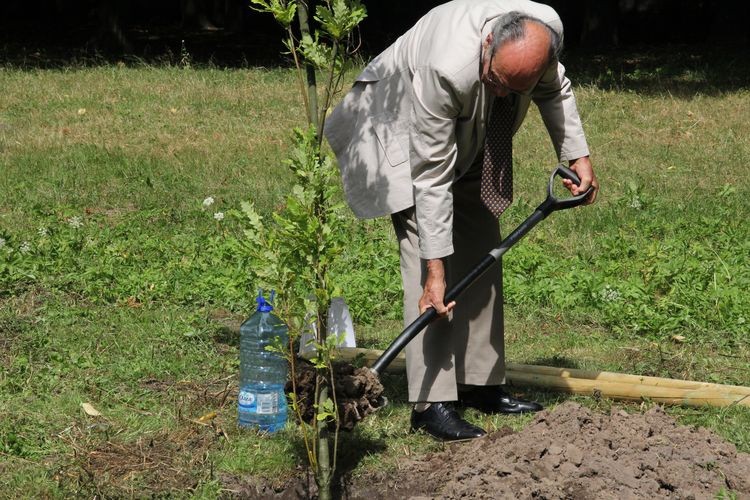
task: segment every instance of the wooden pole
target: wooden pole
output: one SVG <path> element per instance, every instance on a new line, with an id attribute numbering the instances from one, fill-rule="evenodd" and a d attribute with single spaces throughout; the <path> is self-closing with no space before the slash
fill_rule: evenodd
<path id="1" fill-rule="evenodd" d="M 750 395 L 750 387 L 718 384 L 647 376 L 625 374 L 602 371 L 594 371 L 562 368 L 543 366 L 508 363 L 506 369 L 510 371 L 556 376 L 564 378 L 573 378 L 615 382 L 675 388 L 689 390 L 715 390 L 742 395 Z"/>
<path id="2" fill-rule="evenodd" d="M 735 405 L 750 406 L 750 387 L 727 385 L 616 373 L 509 363 L 506 368 L 506 380 L 509 385 L 532 386 L 546 388 L 567 393 L 587 395 L 622 400 L 641 400 L 648 399 L 659 403 L 692 406 L 724 406 Z M 337 350 L 336 357 L 346 361 L 361 359 L 365 365 L 371 365 L 380 355 L 382 351 L 370 349 L 354 348 L 341 348 Z M 405 357 L 402 352 L 388 367 L 387 371 L 396 372 L 405 370 Z"/>
<path id="3" fill-rule="evenodd" d="M 621 382 L 606 381 L 530 373 L 506 371 L 506 380 L 512 385 L 543 387 L 567 393 L 609 398 L 619 400 L 632 400 L 636 401 L 648 399 L 658 403 L 688 406 L 726 406 L 737 404 L 750 407 L 750 395 L 735 394 L 715 389 L 688 389 Z"/>

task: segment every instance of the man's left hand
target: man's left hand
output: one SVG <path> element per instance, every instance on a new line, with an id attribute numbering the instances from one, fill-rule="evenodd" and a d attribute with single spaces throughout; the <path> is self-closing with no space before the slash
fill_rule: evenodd
<path id="1" fill-rule="evenodd" d="M 575 196 L 585 193 L 589 187 L 593 186 L 594 190 L 586 200 L 587 205 L 595 202 L 599 189 L 599 184 L 593 169 L 589 156 L 585 156 L 574 160 L 570 160 L 569 167 L 577 174 L 581 181 L 580 185 L 576 186 L 572 181 L 565 179 L 562 181 L 565 187 Z"/>

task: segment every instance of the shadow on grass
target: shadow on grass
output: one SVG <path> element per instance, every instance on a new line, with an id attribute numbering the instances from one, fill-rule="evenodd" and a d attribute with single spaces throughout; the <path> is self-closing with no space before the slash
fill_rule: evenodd
<path id="1" fill-rule="evenodd" d="M 382 453 L 388 449 L 384 439 L 373 439 L 365 436 L 356 429 L 352 432 L 340 432 L 337 459 L 337 465 L 332 483 L 334 498 L 348 498 L 347 491 L 351 474 L 365 457 Z M 316 490 L 314 473 L 308 469 L 306 473 L 299 476 L 298 480 L 293 482 L 299 498 L 313 498 Z M 307 451 L 303 441 L 299 439 L 293 448 L 294 457 L 296 462 L 302 464 L 308 463 Z"/>
<path id="2" fill-rule="evenodd" d="M 581 366 L 579 361 L 568 357 L 563 356 L 553 355 L 554 356 L 537 358 L 527 364 L 541 366 L 547 366 L 559 368 L 580 369 Z"/>
<path id="3" fill-rule="evenodd" d="M 564 54 L 562 60 L 574 85 L 592 86 L 603 90 L 630 91 L 643 94 L 666 95 L 679 98 L 690 98 L 698 94 L 710 95 L 750 88 L 750 60 L 747 46 L 739 45 L 675 45 L 630 47 L 605 51 L 574 50 Z"/>
<path id="4" fill-rule="evenodd" d="M 391 404 L 408 404 L 408 398 L 407 379 L 405 373 L 394 373 L 386 372 L 380 375 L 380 380 L 384 388 L 384 395 Z"/>
<path id="5" fill-rule="evenodd" d="M 571 399 L 573 395 L 561 392 L 556 392 L 550 389 L 535 387 L 514 387 L 511 392 L 518 395 L 521 397 L 540 403 L 544 408 L 548 408 L 552 406 L 557 405 Z"/>
<path id="6" fill-rule="evenodd" d="M 353 470 L 354 471 L 362 460 L 368 456 L 385 452 L 387 447 L 384 439 L 374 439 L 364 436 L 355 427 L 354 431 L 341 434 L 340 439 L 338 455 L 338 464 L 335 483 L 337 496 L 343 497 L 348 483 L 348 478 Z"/>
<path id="7" fill-rule="evenodd" d="M 240 341 L 240 335 L 238 327 L 226 326 L 220 326 L 214 331 L 213 336 L 213 340 L 218 343 L 233 347 L 239 347 Z"/>
<path id="8" fill-rule="evenodd" d="M 551 388 L 544 388 L 544 387 L 509 384 L 509 392 L 515 396 L 534 401 L 539 403 L 546 408 L 569 400 L 572 396 L 572 394 L 556 391 Z M 563 356 L 553 355 L 554 356 L 536 358 L 528 362 L 529 365 L 542 366 L 546 366 L 558 368 L 577 369 L 581 368 L 579 361 L 574 359 Z"/>
<path id="9" fill-rule="evenodd" d="M 352 471 L 356 469 L 362 460 L 368 456 L 383 453 L 388 448 L 385 439 L 374 439 L 364 435 L 356 428 L 351 431 L 340 431 L 339 437 L 336 468 L 332 482 L 335 498 L 347 497 L 343 494 L 345 492 L 349 481 L 348 479 Z M 315 489 L 314 484 L 315 480 L 314 473 L 308 469 L 306 474 L 301 475 L 297 487 L 298 491 L 302 492 L 304 497 L 311 498 L 311 494 Z M 296 437 L 292 449 L 295 462 L 299 464 L 309 464 L 307 450 L 304 440 L 300 437 Z M 329 445 L 333 452 L 333 433 L 330 433 L 331 439 Z"/>

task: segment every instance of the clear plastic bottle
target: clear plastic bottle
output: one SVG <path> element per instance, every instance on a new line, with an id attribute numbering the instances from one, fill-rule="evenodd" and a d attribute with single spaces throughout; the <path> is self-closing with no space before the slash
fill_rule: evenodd
<path id="1" fill-rule="evenodd" d="M 270 433 L 276 432 L 285 426 L 287 419 L 287 404 L 284 390 L 288 372 L 288 363 L 281 355 L 266 350 L 266 346 L 271 345 L 276 337 L 280 338 L 282 345 L 286 345 L 288 341 L 288 328 L 279 318 L 272 313 L 273 306 L 265 300 L 261 289 L 256 300 L 258 304 L 256 312 L 240 326 L 240 388 L 238 400 L 238 423 L 240 427 L 255 427 Z M 273 291 L 269 300 L 273 300 Z"/>

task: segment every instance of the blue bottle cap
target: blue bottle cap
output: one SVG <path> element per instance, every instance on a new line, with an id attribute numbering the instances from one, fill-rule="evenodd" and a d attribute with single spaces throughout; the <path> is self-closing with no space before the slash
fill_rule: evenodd
<path id="1" fill-rule="evenodd" d="M 258 296 L 256 299 L 257 305 L 258 303 L 257 311 L 262 312 L 270 312 L 274 309 L 270 302 L 266 301 L 263 295 L 263 290 L 260 288 Z M 273 300 L 275 294 L 275 290 L 271 290 L 270 300 Z"/>

